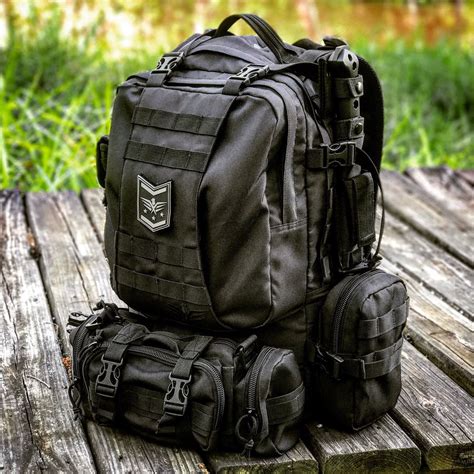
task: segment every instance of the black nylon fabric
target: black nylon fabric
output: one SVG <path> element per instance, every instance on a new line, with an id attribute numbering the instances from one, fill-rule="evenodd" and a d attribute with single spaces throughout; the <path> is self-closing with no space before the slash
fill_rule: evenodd
<path id="1" fill-rule="evenodd" d="M 143 325 L 127 321 L 127 317 L 136 318 L 125 310 L 117 310 L 114 317 L 106 319 L 92 315 L 71 333 L 74 380 L 72 387 L 76 408 L 85 416 L 101 423 L 118 425 L 157 441 L 175 445 L 196 444 L 206 451 L 220 447 L 232 450 L 242 450 L 247 442 L 252 441 L 249 454 L 278 455 L 290 449 L 298 440 L 298 424 L 304 408 L 304 388 L 296 359 L 292 351 L 262 346 L 255 336 L 240 341 L 206 336 L 180 335 L 167 331 L 151 331 Z M 257 420 L 254 432 L 248 434 L 242 426 L 237 438 L 235 433 L 238 420 L 247 415 L 250 406 Z M 120 363 L 120 371 L 115 373 L 117 380 L 109 380 L 103 376 L 109 360 Z M 103 385 L 114 384 L 114 394 L 99 392 L 99 382 Z"/>
<path id="2" fill-rule="evenodd" d="M 400 363 L 401 359 L 402 334 L 408 313 L 409 301 L 405 286 L 398 277 L 379 270 L 374 270 L 363 274 L 348 276 L 340 282 L 330 291 L 325 300 L 319 325 L 316 336 L 316 347 L 313 356 L 315 363 L 312 371 L 314 395 L 318 402 L 316 406 L 316 415 L 329 424 L 348 429 L 359 429 L 371 423 L 395 406 L 401 389 Z"/>

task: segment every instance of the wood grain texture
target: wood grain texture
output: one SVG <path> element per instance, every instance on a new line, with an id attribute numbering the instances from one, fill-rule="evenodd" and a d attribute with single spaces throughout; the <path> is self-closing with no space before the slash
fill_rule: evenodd
<path id="1" fill-rule="evenodd" d="M 86 189 L 81 192 L 81 198 L 90 220 L 100 242 L 103 242 L 105 222 L 105 209 L 103 202 L 104 191 L 101 189 Z"/>
<path id="2" fill-rule="evenodd" d="M 459 259 L 470 268 L 474 267 L 474 260 L 472 250 L 472 243 L 474 235 L 474 230 L 472 223 L 474 212 L 470 212 L 471 217 L 467 216 L 467 221 L 459 219 L 443 205 L 439 205 L 438 201 L 424 192 L 408 178 L 395 172 L 383 171 L 382 176 L 386 209 L 422 234 Z"/>
<path id="3" fill-rule="evenodd" d="M 405 333 L 415 346 L 442 370 L 472 395 L 474 395 L 474 323 L 465 317 L 458 311 L 433 293 L 397 266 L 386 259 L 382 262 L 382 269 L 401 277 L 405 283 L 410 297 L 410 312 Z"/>
<path id="4" fill-rule="evenodd" d="M 381 472 L 414 472 L 420 470 L 421 460 L 421 454 L 419 449 L 390 416 L 386 415 L 369 427 L 355 433 L 346 433 L 314 423 L 306 425 L 308 442 L 312 451 L 316 454 L 322 473 Z"/>
<path id="5" fill-rule="evenodd" d="M 381 250 L 382 255 L 402 268 L 420 284 L 426 287 L 456 308 L 464 315 L 470 319 L 474 319 L 474 301 L 472 297 L 474 278 L 474 271 L 442 248 L 434 243 L 394 216 L 389 212 L 386 216 L 384 235 Z"/>
<path id="6" fill-rule="evenodd" d="M 65 369 L 61 361 L 61 354 L 55 329 L 36 261 L 30 253 L 32 241 L 27 229 L 21 194 L 14 191 L 0 192 L 0 256 L 1 262 L 0 305 L 0 470 L 7 472 L 96 472 L 85 434 L 80 423 L 74 422 L 67 393 L 68 382 Z"/>
<path id="7" fill-rule="evenodd" d="M 437 207 L 442 209 L 446 209 L 445 217 L 450 220 L 454 220 L 458 225 L 467 229 L 472 233 L 473 232 L 474 208 L 474 191 L 471 185 L 455 171 L 446 166 L 435 168 L 409 168 L 405 173 L 416 186 L 420 192 L 424 193 L 428 200 L 435 202 Z"/>
<path id="8" fill-rule="evenodd" d="M 100 245 L 79 198 L 74 192 L 62 193 L 36 193 L 27 195 L 27 205 L 28 213 L 39 251 L 41 255 L 40 262 L 43 278 L 50 303 L 61 329 L 60 333 L 65 353 L 70 353 L 65 327 L 69 311 L 82 311 L 89 313 L 94 304 L 102 298 L 108 301 L 118 301 L 109 284 L 109 271 Z M 157 472 L 162 466 L 164 471 L 169 468 L 176 472 L 188 471 L 201 473 L 203 464 L 202 458 L 192 450 L 177 450 L 145 442 L 139 437 L 98 426 L 91 422 L 87 422 L 86 427 L 95 461 L 100 472 Z"/>
<path id="9" fill-rule="evenodd" d="M 249 459 L 242 455 L 230 453 L 214 453 L 208 456 L 208 460 L 213 472 L 222 473 L 265 473 L 269 472 L 276 473 L 318 473 L 318 463 L 306 446 L 300 441 L 296 446 L 281 456 L 272 458 L 253 458 Z"/>
<path id="10" fill-rule="evenodd" d="M 402 356 L 402 391 L 398 402 L 392 414 L 395 419 L 421 448 L 427 465 L 432 470 L 444 470 L 458 468 L 474 468 L 474 430 L 473 426 L 474 410 L 472 398 L 411 345 L 405 341 Z"/>

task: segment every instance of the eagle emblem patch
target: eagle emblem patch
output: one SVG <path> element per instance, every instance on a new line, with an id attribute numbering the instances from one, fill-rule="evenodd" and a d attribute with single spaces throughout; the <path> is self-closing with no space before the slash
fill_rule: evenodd
<path id="1" fill-rule="evenodd" d="M 154 232 L 170 227 L 171 207 L 171 181 L 155 186 L 139 175 L 137 177 L 137 219 L 150 230 Z"/>

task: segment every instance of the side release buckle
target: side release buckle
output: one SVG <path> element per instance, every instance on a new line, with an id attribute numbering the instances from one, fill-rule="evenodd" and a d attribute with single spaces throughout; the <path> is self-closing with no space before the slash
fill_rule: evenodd
<path id="1" fill-rule="evenodd" d="M 268 73 L 269 69 L 269 65 L 264 65 L 248 64 L 241 69 L 238 73 L 230 77 L 229 79 L 233 79 L 242 80 L 243 84 L 247 85 L 256 80 L 263 77 Z"/>
<path id="2" fill-rule="evenodd" d="M 355 142 L 349 141 L 345 141 L 332 144 L 321 144 L 319 147 L 308 150 L 307 161 L 307 167 L 311 169 L 325 169 L 340 166 L 351 166 L 355 164 L 356 146 Z"/>
<path id="3" fill-rule="evenodd" d="M 189 388 L 189 384 L 191 380 L 191 375 L 186 379 L 179 378 L 174 376 L 170 373 L 169 377 L 170 381 L 164 401 L 164 412 L 172 416 L 179 417 L 184 415 L 188 404 Z"/>
<path id="4" fill-rule="evenodd" d="M 115 397 L 120 378 L 121 372 L 120 368 L 123 364 L 123 358 L 118 362 L 106 359 L 102 355 L 102 366 L 99 374 L 96 381 L 96 393 L 101 396 L 107 398 L 113 398 Z"/>
<path id="5" fill-rule="evenodd" d="M 156 68 L 151 73 L 163 73 L 167 75 L 174 69 L 181 64 L 184 58 L 183 52 L 178 52 L 176 53 L 168 53 L 163 55 L 158 62 Z"/>

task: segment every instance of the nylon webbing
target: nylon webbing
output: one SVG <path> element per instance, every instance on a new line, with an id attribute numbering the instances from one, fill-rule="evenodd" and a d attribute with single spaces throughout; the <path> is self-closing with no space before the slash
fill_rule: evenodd
<path id="1" fill-rule="evenodd" d="M 182 113 L 178 113 L 138 106 L 135 109 L 132 121 L 134 124 L 153 127 L 162 129 L 180 131 L 202 135 L 217 136 L 223 118 L 202 116 Z"/>
<path id="2" fill-rule="evenodd" d="M 337 77 L 333 78 L 334 93 L 336 98 L 349 98 L 353 97 L 355 98 L 363 95 L 363 79 L 361 75 L 355 76 L 357 77 L 341 78 Z"/>
<path id="3" fill-rule="evenodd" d="M 115 270 L 116 278 L 118 283 L 142 291 L 157 295 L 163 297 L 203 306 L 210 306 L 210 303 L 207 291 L 205 287 L 191 285 L 167 280 L 150 275 L 136 272 L 117 265 L 115 265 Z"/>
<path id="4" fill-rule="evenodd" d="M 397 342 L 386 348 L 355 359 L 344 359 L 342 362 L 334 361 L 335 365 L 334 368 L 336 373 L 363 379 L 369 379 L 382 376 L 390 372 L 400 364 L 403 338 L 400 338 Z"/>
<path id="5" fill-rule="evenodd" d="M 277 397 L 270 398 L 266 401 L 268 421 L 269 425 L 280 424 L 293 420 L 299 416 L 303 411 L 305 399 L 305 392 L 304 385 L 302 384 L 291 392 L 287 394 Z"/>
<path id="6" fill-rule="evenodd" d="M 162 166 L 200 172 L 204 172 L 209 158 L 209 153 L 170 148 L 157 145 L 149 144 L 130 140 L 127 145 L 125 158 L 137 161 L 140 161 Z"/>
<path id="7" fill-rule="evenodd" d="M 358 336 L 361 339 L 371 339 L 382 335 L 403 324 L 407 320 L 408 304 L 408 299 L 405 302 L 397 307 L 392 309 L 383 315 L 375 319 L 365 320 L 359 321 Z"/>
<path id="8" fill-rule="evenodd" d="M 116 404 L 116 396 L 120 380 L 121 372 L 124 356 L 130 344 L 135 341 L 144 337 L 147 331 L 144 326 L 139 324 L 129 323 L 120 330 L 112 340 L 102 357 L 102 366 L 95 383 L 95 392 L 97 400 L 97 410 L 96 414 L 107 421 L 111 421 L 115 418 Z"/>
<path id="9" fill-rule="evenodd" d="M 146 239 L 132 236 L 116 230 L 116 239 L 118 250 L 128 254 L 144 258 L 156 260 L 157 262 L 192 269 L 200 270 L 201 268 L 198 249 L 185 248 L 176 246 L 171 246 Z"/>
<path id="10" fill-rule="evenodd" d="M 363 247 L 372 243 L 375 239 L 375 231 L 374 227 L 375 219 L 375 197 L 374 190 L 370 186 L 372 179 L 370 173 L 363 173 L 348 181 L 352 187 L 353 202 L 355 203 L 353 210 L 355 221 L 355 227 L 357 243 L 359 247 Z"/>

